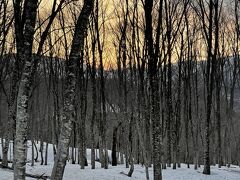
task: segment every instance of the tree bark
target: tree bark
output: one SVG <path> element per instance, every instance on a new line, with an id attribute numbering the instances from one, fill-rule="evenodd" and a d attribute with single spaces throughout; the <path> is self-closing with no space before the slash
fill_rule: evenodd
<path id="1" fill-rule="evenodd" d="M 34 32 L 36 21 L 36 14 L 37 10 L 38 0 L 30 0 L 25 2 L 26 3 L 24 7 L 25 13 L 25 33 L 24 30 L 20 31 L 21 34 L 24 34 L 24 38 L 18 40 L 24 42 L 18 42 L 18 44 L 21 44 L 25 52 L 17 51 L 18 56 L 22 59 L 25 59 L 25 67 L 24 67 L 20 82 L 18 95 L 17 100 L 17 104 L 16 127 L 16 133 L 14 155 L 14 179 L 18 180 L 25 179 L 26 163 L 27 138 L 29 116 L 28 108 L 29 102 L 29 96 L 31 85 L 31 70 L 32 52 L 32 48 Z M 16 13 L 18 7 L 20 7 L 20 2 L 15 2 L 14 8 L 15 10 L 15 24 L 20 22 L 16 22 L 20 13 Z M 17 34 L 15 35 L 18 37 L 20 36 Z M 14 33 L 18 33 L 17 31 Z"/>
<path id="2" fill-rule="evenodd" d="M 152 132 L 153 142 L 153 172 L 154 180 L 162 180 L 162 175 L 161 164 L 162 160 L 161 156 L 162 150 L 162 125 L 160 119 L 160 108 L 159 87 L 158 66 L 158 55 L 154 55 L 153 38 L 152 16 L 153 4 L 153 0 L 146 0 L 144 5 L 146 26 L 145 33 L 146 46 L 148 54 L 147 58 L 148 62 L 150 87 L 151 95 L 151 104 L 152 122 L 153 128 Z M 160 15 L 159 18 L 161 18 Z"/>
<path id="3" fill-rule="evenodd" d="M 58 149 L 52 172 L 51 179 L 58 180 L 62 180 L 68 154 L 68 150 L 72 128 L 72 123 L 74 120 L 74 104 L 76 88 L 76 75 L 77 61 L 80 60 L 80 54 L 84 49 L 84 40 L 87 34 L 87 30 L 88 26 L 89 18 L 94 6 L 94 0 L 84 0 L 84 4 L 78 19 L 73 39 L 72 46 L 69 59 L 66 65 L 66 79 L 64 93 L 64 107 L 62 117 L 62 121 L 60 134 L 59 138 Z"/>

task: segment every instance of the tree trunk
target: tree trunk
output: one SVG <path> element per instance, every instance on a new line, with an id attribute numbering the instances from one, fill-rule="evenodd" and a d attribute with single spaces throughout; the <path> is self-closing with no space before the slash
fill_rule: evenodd
<path id="1" fill-rule="evenodd" d="M 83 7 L 77 21 L 76 27 L 72 43 L 72 47 L 69 59 L 67 63 L 66 72 L 66 79 L 64 93 L 64 107 L 63 111 L 62 118 L 61 130 L 59 138 L 58 149 L 52 172 L 51 179 L 58 180 L 62 180 L 68 154 L 68 149 L 70 141 L 71 134 L 72 128 L 72 123 L 74 120 L 74 104 L 76 88 L 76 74 L 75 74 L 77 66 L 77 62 L 79 59 L 81 52 L 83 55 L 84 45 L 84 39 L 85 39 L 88 26 L 89 18 L 90 15 L 94 6 L 94 0 L 85 0 Z"/>
<path id="2" fill-rule="evenodd" d="M 25 24 L 25 32 L 21 31 L 19 33 L 24 34 L 24 39 L 18 39 L 20 44 L 25 51 L 21 52 L 17 51 L 18 56 L 21 59 L 25 59 L 25 67 L 24 67 L 20 82 L 17 100 L 17 104 L 16 127 L 16 133 L 14 155 L 14 179 L 19 180 L 25 180 L 26 162 L 26 158 L 27 144 L 28 140 L 27 137 L 29 117 L 28 107 L 29 103 L 29 96 L 31 85 L 31 78 L 32 48 L 33 40 L 35 25 L 38 0 L 30 0 L 26 2 L 26 6 L 24 7 L 26 19 Z M 16 22 L 18 19 L 21 12 L 19 12 L 21 8 L 20 2 L 14 4 L 14 8 L 15 24 L 22 22 Z M 16 36 L 19 37 L 18 30 L 16 32 Z"/>
<path id="3" fill-rule="evenodd" d="M 153 39 L 152 15 L 153 5 L 153 0 L 146 0 L 145 3 L 144 8 L 145 12 L 146 30 L 145 29 L 146 46 L 148 54 L 148 62 L 150 87 L 151 95 L 150 100 L 151 98 L 151 107 L 152 123 L 153 131 L 152 129 L 153 147 L 153 174 L 154 180 L 162 180 L 162 175 L 161 164 L 162 160 L 161 156 L 162 148 L 162 125 L 160 119 L 160 108 L 159 87 L 158 66 L 158 54 L 154 54 Z M 160 20 L 161 16 L 159 16 Z"/>
<path id="4" fill-rule="evenodd" d="M 97 102 L 96 87 L 96 68 L 95 51 L 95 43 L 96 45 L 95 39 L 92 43 L 93 59 L 91 72 L 92 90 L 92 105 L 93 103 L 92 110 L 92 115 L 90 128 L 91 132 L 91 163 L 92 169 L 95 169 L 95 139 L 94 128 L 96 117 Z"/>
<path id="5" fill-rule="evenodd" d="M 44 165 L 47 165 L 48 163 L 48 142 L 46 142 L 45 153 L 45 160 Z"/>
<path id="6" fill-rule="evenodd" d="M 117 145 L 117 129 L 119 128 L 115 127 L 113 131 L 113 135 L 112 150 L 112 166 L 117 166 L 117 149 L 116 151 Z"/>

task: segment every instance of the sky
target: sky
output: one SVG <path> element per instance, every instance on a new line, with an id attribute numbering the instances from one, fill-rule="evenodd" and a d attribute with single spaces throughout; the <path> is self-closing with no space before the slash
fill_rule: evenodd
<path id="1" fill-rule="evenodd" d="M 114 66 L 115 62 L 116 55 L 115 50 L 113 47 L 113 43 L 114 39 L 113 40 L 114 35 L 112 31 L 112 24 L 113 26 L 115 20 L 114 19 L 115 15 L 114 14 L 114 6 L 118 6 L 118 5 L 115 0 L 110 0 L 108 1 L 103 1 L 104 12 L 106 21 L 105 24 L 106 32 L 104 36 L 104 47 L 105 47 L 103 56 L 105 66 L 109 65 L 110 66 Z M 52 6 L 53 0 L 42 0 L 40 4 L 40 14 L 42 21 L 48 16 L 50 15 Z M 73 26 L 73 19 L 71 15 L 70 17 L 63 18 L 66 20 L 64 20 L 66 24 Z M 53 35 L 53 39 L 57 39 L 59 38 L 55 36 L 61 36 L 63 32 L 59 31 L 57 32 L 53 31 L 58 34 L 57 35 Z M 72 32 L 69 36 L 68 41 L 70 47 Z M 63 54 L 58 54 L 58 56 L 64 57 L 64 50 L 59 51 Z M 77 3 L 79 4 L 83 1 L 79 0 L 78 0 L 70 4 Z M 64 11 L 66 15 L 69 11 L 66 7 Z M 79 9 L 75 5 L 76 11 L 80 12 L 80 6 Z M 54 27 L 59 25 L 55 25 L 54 24 L 53 28 L 58 29 L 58 27 Z M 98 23 L 101 24 L 101 23 L 102 22 Z"/>

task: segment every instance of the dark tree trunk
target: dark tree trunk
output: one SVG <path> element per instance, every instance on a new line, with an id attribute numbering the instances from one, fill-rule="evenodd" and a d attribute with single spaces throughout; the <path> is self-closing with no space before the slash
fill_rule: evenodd
<path id="1" fill-rule="evenodd" d="M 146 0 L 144 5 L 145 15 L 146 28 L 145 31 L 145 38 L 146 42 L 148 66 L 151 96 L 150 98 L 151 100 L 152 125 L 153 127 L 152 133 L 153 141 L 153 174 L 154 180 L 162 180 L 161 162 L 162 162 L 161 154 L 162 150 L 162 125 L 160 119 L 160 102 L 159 91 L 158 58 L 158 54 L 154 56 L 153 35 L 152 16 L 153 4 L 153 0 Z M 161 17 L 162 16 L 157 17 L 160 19 Z"/>
<path id="2" fill-rule="evenodd" d="M 117 150 L 116 152 L 117 148 L 116 150 L 117 146 L 117 132 L 118 128 L 116 126 L 113 131 L 113 135 L 112 150 L 112 166 L 117 166 Z"/>

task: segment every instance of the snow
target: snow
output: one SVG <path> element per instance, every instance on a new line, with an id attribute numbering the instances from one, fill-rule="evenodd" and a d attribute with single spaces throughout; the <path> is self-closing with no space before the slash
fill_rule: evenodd
<path id="1" fill-rule="evenodd" d="M 119 165 L 116 167 L 109 166 L 109 169 L 102 169 L 99 162 L 96 162 L 96 169 L 92 170 L 90 163 L 90 150 L 87 151 L 87 156 L 89 164 L 84 170 L 80 169 L 80 166 L 76 164 L 75 165 L 67 163 L 64 175 L 64 180 L 96 180 L 100 179 L 105 180 L 145 180 L 145 169 L 140 165 L 134 165 L 134 171 L 133 175 L 131 178 L 125 175 L 128 173 L 128 169 L 123 165 Z M 182 163 L 182 168 L 174 170 L 170 168 L 163 170 L 163 180 L 240 180 L 240 168 L 236 166 L 232 166 L 231 168 L 223 167 L 220 169 L 215 166 L 211 166 L 211 175 L 206 175 L 202 174 L 202 167 L 197 170 L 193 170 L 193 166 L 192 164 L 189 170 L 186 165 Z M 40 162 L 35 163 L 35 166 L 32 167 L 30 163 L 31 155 L 31 143 L 29 143 L 28 157 L 29 163 L 27 163 L 27 173 L 32 174 L 45 175 L 50 176 L 53 165 L 53 149 L 51 145 L 49 145 L 49 149 L 48 166 L 40 165 Z M 0 180 L 9 180 L 13 179 L 13 172 L 10 170 L 0 168 Z M 149 167 L 150 179 L 153 179 L 153 169 Z M 27 180 L 32 180 L 31 178 L 27 178 Z"/>

